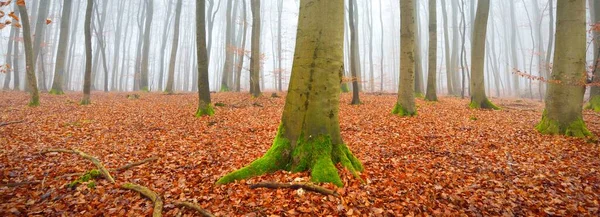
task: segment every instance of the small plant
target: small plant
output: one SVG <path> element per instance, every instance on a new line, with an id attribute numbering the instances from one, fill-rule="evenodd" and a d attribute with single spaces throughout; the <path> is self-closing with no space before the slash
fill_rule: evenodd
<path id="1" fill-rule="evenodd" d="M 479 119 L 475 116 L 470 116 L 469 120 L 473 121 L 477 121 Z"/>

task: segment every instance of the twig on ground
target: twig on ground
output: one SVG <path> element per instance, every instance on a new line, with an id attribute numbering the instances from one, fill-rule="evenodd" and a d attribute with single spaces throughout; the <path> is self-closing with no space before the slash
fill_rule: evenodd
<path id="1" fill-rule="evenodd" d="M 4 127 L 5 126 L 14 124 L 23 123 L 24 121 L 22 120 L 20 121 L 16 121 L 8 122 L 0 123 L 0 127 Z"/>
<path id="2" fill-rule="evenodd" d="M 214 215 L 209 212 L 198 205 L 193 203 L 187 202 L 177 202 L 173 205 L 180 207 L 185 207 L 190 208 L 199 212 L 202 216 L 207 217 L 214 217 Z"/>
<path id="3" fill-rule="evenodd" d="M 135 191 L 150 199 L 154 204 L 153 215 L 151 216 L 156 217 L 162 217 L 163 202 L 160 196 L 155 192 L 143 186 L 131 183 L 126 183 L 121 186 L 121 188 L 122 188 Z"/>
<path id="4" fill-rule="evenodd" d="M 332 190 L 318 186 L 310 184 L 292 183 L 293 184 L 287 183 L 265 182 L 261 182 L 263 183 L 259 183 L 251 185 L 250 184 L 250 189 L 263 188 L 277 189 L 280 188 L 288 188 L 296 190 L 301 188 L 305 190 L 320 193 L 326 195 L 338 196 L 340 195 L 336 192 Z"/>

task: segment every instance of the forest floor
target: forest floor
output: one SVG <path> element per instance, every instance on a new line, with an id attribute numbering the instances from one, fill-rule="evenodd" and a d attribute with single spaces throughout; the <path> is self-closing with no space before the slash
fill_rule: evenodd
<path id="1" fill-rule="evenodd" d="M 544 104 L 536 101 L 499 99 L 491 99 L 504 109 L 500 111 L 469 110 L 467 100 L 443 96 L 439 102 L 432 103 L 417 99 L 418 117 L 402 118 L 390 114 L 396 99 L 395 95 L 362 95 L 362 105 L 350 106 L 351 95 L 342 95 L 340 115 L 341 129 L 344 140 L 366 168 L 361 175 L 366 182 L 362 183 L 346 171 L 340 173 L 346 187 L 338 188 L 330 184 L 321 185 L 339 192 L 340 197 L 283 189 L 249 189 L 249 184 L 265 181 L 288 182 L 309 180 L 309 173 L 292 174 L 282 171 L 227 185 L 214 185 L 217 179 L 261 156 L 270 147 L 279 124 L 285 98 L 271 98 L 269 94 L 253 100 L 248 94 L 222 93 L 213 94 L 213 102 L 225 103 L 225 107 L 216 107 L 216 115 L 212 117 L 194 118 L 197 101 L 196 94 L 171 95 L 140 93 L 140 99 L 128 99 L 126 93 L 93 93 L 91 106 L 79 106 L 80 92 L 59 96 L 42 95 L 41 107 L 27 108 L 28 94 L 15 92 L 3 92 L 0 96 L 0 122 L 24 121 L 0 127 L 0 216 L 149 216 L 153 210 L 151 201 L 132 191 L 119 188 L 126 181 L 146 186 L 162 195 L 165 204 L 163 214 L 174 217 L 181 210 L 173 205 L 177 201 L 192 201 L 218 216 L 395 216 L 413 214 L 488 216 L 493 215 L 519 216 L 540 215 L 600 215 L 600 148 L 598 144 L 561 136 L 543 136 L 533 129 L 540 119 Z M 49 148 L 75 148 L 97 157 L 110 169 L 155 156 L 158 160 L 113 175 L 116 180 L 115 186 L 104 179 L 96 180 L 95 187 L 83 184 L 72 190 L 64 186 L 78 177 L 62 175 L 95 169 L 91 162 L 73 154 L 55 153 L 41 155 L 40 151 Z M 592 132 L 600 136 L 600 114 L 585 111 L 584 119 Z M 28 181 L 36 183 L 11 188 L 4 184 Z M 194 212 L 186 209 L 183 216 L 194 216 Z"/>

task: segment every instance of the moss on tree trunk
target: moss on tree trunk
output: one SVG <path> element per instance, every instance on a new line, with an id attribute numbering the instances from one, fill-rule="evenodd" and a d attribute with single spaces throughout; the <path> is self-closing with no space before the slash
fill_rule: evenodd
<path id="1" fill-rule="evenodd" d="M 489 14 L 490 0 L 481 0 L 478 5 L 476 14 L 474 32 L 472 56 L 473 64 L 472 62 L 471 90 L 471 99 L 470 108 L 479 109 L 490 109 L 497 110 L 500 108 L 490 102 L 486 95 L 484 78 L 485 52 L 485 43 L 487 32 L 487 26 Z"/>
<path id="2" fill-rule="evenodd" d="M 400 2 L 401 11 L 404 13 L 401 13 L 401 54 L 400 65 L 402 66 L 400 70 L 400 81 L 398 91 L 398 99 L 392 113 L 401 116 L 412 116 L 416 115 L 415 96 L 414 88 L 415 84 L 415 26 L 415 2 L 412 0 L 404 0 Z"/>
<path id="3" fill-rule="evenodd" d="M 340 83 L 343 72 L 343 38 L 344 0 L 302 0 L 301 3 L 295 54 L 289 89 L 282 117 L 282 121 L 272 146 L 264 156 L 254 161 L 250 164 L 221 178 L 217 183 L 222 184 L 280 170 L 286 170 L 294 172 L 310 171 L 313 182 L 331 182 L 341 187 L 342 183 L 335 165 L 340 163 L 357 177 L 359 171 L 363 170 L 361 163 L 350 151 L 341 138 L 338 113 L 339 107 Z"/>

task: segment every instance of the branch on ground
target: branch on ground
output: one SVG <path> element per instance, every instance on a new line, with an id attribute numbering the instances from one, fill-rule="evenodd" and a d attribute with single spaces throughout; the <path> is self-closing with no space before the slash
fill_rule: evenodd
<path id="1" fill-rule="evenodd" d="M 339 195 L 338 193 L 332 190 L 322 187 L 310 184 L 294 183 L 286 183 L 266 182 L 261 182 L 263 183 L 259 183 L 251 185 L 250 184 L 250 189 L 263 188 L 277 189 L 282 188 L 288 188 L 296 190 L 301 188 L 305 190 L 320 193 L 326 195 L 330 195 L 338 197 Z"/>
<path id="2" fill-rule="evenodd" d="M 163 202 L 160 196 L 155 192 L 143 186 L 131 183 L 126 183 L 121 186 L 121 188 L 135 191 L 150 199 L 154 204 L 153 217 L 162 217 Z"/>
<path id="3" fill-rule="evenodd" d="M 116 183 L 113 177 L 111 176 L 109 172 L 100 161 L 96 158 L 92 156 L 80 151 L 76 149 L 68 150 L 70 149 L 48 149 L 41 152 L 40 153 L 40 154 L 53 153 L 51 152 L 68 153 L 77 154 L 85 159 L 90 160 L 98 169 L 103 175 L 106 179 L 112 183 Z"/>
<path id="4" fill-rule="evenodd" d="M 2 127 L 13 124 L 23 123 L 25 121 L 11 121 L 13 122 L 8 122 L 0 123 L 0 127 Z"/>
<path id="5" fill-rule="evenodd" d="M 198 211 L 202 216 L 207 217 L 214 217 L 214 215 L 209 212 L 198 205 L 193 203 L 187 202 L 177 202 L 173 205 L 180 207 L 185 207 Z"/>
<path id="6" fill-rule="evenodd" d="M 0 186 L 13 187 L 17 187 L 26 185 L 30 185 L 37 184 L 41 183 L 41 181 L 23 181 L 25 182 L 9 183 L 0 184 Z"/>

